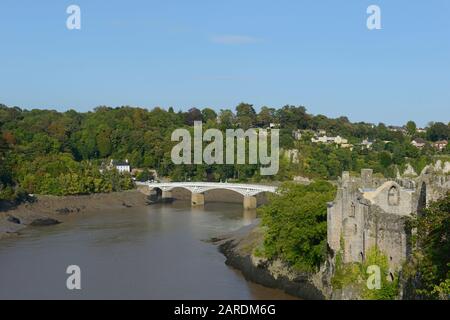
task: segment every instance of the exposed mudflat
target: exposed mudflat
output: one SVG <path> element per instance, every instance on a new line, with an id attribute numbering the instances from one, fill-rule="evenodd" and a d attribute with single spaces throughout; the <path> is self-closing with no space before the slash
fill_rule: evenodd
<path id="1" fill-rule="evenodd" d="M 0 238 L 20 235 L 21 230 L 29 226 L 44 226 L 62 223 L 70 219 L 74 219 L 86 213 L 99 212 L 110 209 L 114 209 L 122 207 L 131 207 L 146 206 L 148 202 L 147 196 L 135 190 L 103 194 L 98 194 L 74 196 L 65 196 L 61 197 L 53 196 L 35 196 L 34 201 L 23 203 L 17 206 L 4 202 L 0 204 Z"/>

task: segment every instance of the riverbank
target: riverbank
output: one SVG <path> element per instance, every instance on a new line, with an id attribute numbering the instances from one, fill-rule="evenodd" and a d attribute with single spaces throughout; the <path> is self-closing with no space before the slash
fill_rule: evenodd
<path id="1" fill-rule="evenodd" d="M 264 239 L 264 233 L 259 219 L 250 225 L 224 236 L 219 239 L 213 239 L 213 243 L 217 244 L 220 252 L 226 256 L 226 264 L 241 271 L 247 280 L 272 288 L 280 289 L 289 294 L 307 300 L 321 300 L 328 299 L 331 295 L 329 280 L 325 267 L 316 274 L 304 273 L 298 272 L 294 270 L 280 260 L 271 261 L 265 258 L 254 256 L 254 249 L 262 246 Z"/>
<path id="2" fill-rule="evenodd" d="M 6 202 L 0 203 L 0 238 L 15 236 L 19 235 L 21 230 L 29 226 L 40 226 L 51 225 L 61 223 L 77 217 L 86 213 L 112 209 L 122 208 L 139 207 L 148 205 L 148 201 L 147 196 L 136 190 L 118 192 L 103 194 L 98 194 L 74 196 L 65 196 L 61 197 L 53 196 L 43 196 L 39 195 L 35 196 L 32 202 L 26 202 L 16 206 Z"/>

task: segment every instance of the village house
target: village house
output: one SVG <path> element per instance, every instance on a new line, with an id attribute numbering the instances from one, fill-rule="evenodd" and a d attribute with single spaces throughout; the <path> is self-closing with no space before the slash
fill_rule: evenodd
<path id="1" fill-rule="evenodd" d="M 399 132 L 405 134 L 407 133 L 407 131 L 405 127 L 397 126 L 389 126 L 388 129 L 389 131 L 394 132 Z"/>
<path id="2" fill-rule="evenodd" d="M 410 143 L 417 148 L 421 149 L 426 145 L 426 141 L 424 139 L 420 138 L 416 138 Z"/>
<path id="3" fill-rule="evenodd" d="M 275 123 L 270 123 L 267 129 L 272 129 L 279 128 L 280 126 L 279 124 Z"/>
<path id="4" fill-rule="evenodd" d="M 417 128 L 416 131 L 418 133 L 426 133 L 426 129 L 422 128 Z"/>
<path id="5" fill-rule="evenodd" d="M 366 149 L 371 149 L 373 144 L 373 142 L 368 139 L 364 139 L 361 144 L 362 147 Z"/>
<path id="6" fill-rule="evenodd" d="M 447 146 L 448 145 L 448 141 L 444 140 L 440 140 L 442 141 L 438 141 L 433 144 L 433 145 L 436 149 L 440 151 L 444 150 Z"/>
<path id="7" fill-rule="evenodd" d="M 352 145 L 348 144 L 348 140 L 339 136 L 333 137 L 329 137 L 325 135 L 326 136 L 318 136 L 311 138 L 311 140 L 313 143 L 317 143 L 334 144 L 340 145 L 344 147 L 349 147 Z"/>
<path id="8" fill-rule="evenodd" d="M 121 173 L 131 173 L 131 167 L 129 162 L 127 158 L 125 161 L 123 161 L 111 160 L 110 164 L 108 167 L 110 170 L 114 168 Z"/>

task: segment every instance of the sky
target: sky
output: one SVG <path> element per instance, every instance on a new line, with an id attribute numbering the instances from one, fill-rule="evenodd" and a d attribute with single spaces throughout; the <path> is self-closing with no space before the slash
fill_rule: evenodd
<path id="1" fill-rule="evenodd" d="M 172 106 L 177 110 L 210 107 L 217 110 L 234 107 L 241 102 L 252 103 L 257 111 L 263 106 L 279 108 L 287 104 L 305 106 L 310 113 L 332 117 L 347 116 L 350 120 L 401 125 L 412 119 L 422 126 L 431 121 L 450 122 L 450 0 L 277 0 L 188 0 L 145 1 L 91 0 L 0 0 L 0 103 L 29 109 L 34 108 L 87 111 L 99 105 L 119 106 L 127 105 L 151 108 Z M 81 30 L 69 30 L 66 26 L 67 6 L 77 4 L 81 10 Z M 377 4 L 381 10 L 381 30 L 369 30 L 366 25 L 368 5 Z"/>

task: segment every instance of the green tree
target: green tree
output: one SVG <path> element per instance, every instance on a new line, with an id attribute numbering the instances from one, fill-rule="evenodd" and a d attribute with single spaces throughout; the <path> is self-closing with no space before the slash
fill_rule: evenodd
<path id="1" fill-rule="evenodd" d="M 445 124 L 441 122 L 435 122 L 437 123 L 432 123 L 427 130 L 426 134 L 428 139 L 432 141 L 444 140 L 448 140 L 450 135 L 450 127 Z"/>
<path id="2" fill-rule="evenodd" d="M 205 108 L 201 111 L 202 115 L 202 119 L 204 123 L 208 122 L 209 121 L 213 121 L 215 122 L 217 118 L 217 114 L 213 109 L 209 108 Z"/>
<path id="3" fill-rule="evenodd" d="M 284 184 L 281 188 L 280 194 L 273 197 L 270 203 L 261 208 L 262 220 L 263 226 L 266 227 L 264 245 L 264 254 L 271 258 L 280 258 L 289 263 L 295 268 L 303 271 L 314 272 L 324 260 L 326 254 L 327 212 L 327 202 L 331 201 L 335 196 L 335 187 L 327 182 L 319 181 L 306 186 L 290 183 Z"/>
<path id="4" fill-rule="evenodd" d="M 265 106 L 263 106 L 257 116 L 257 125 L 260 127 L 268 127 L 270 124 L 271 123 L 275 122 L 275 115 L 276 111 L 274 108 L 270 108 Z"/>
<path id="5" fill-rule="evenodd" d="M 450 282 L 450 192 L 447 196 L 433 203 L 425 210 L 424 214 L 419 216 L 411 225 L 417 229 L 415 241 L 416 239 L 417 248 L 414 253 L 413 265 L 408 267 L 413 270 L 408 272 L 414 277 L 418 274 L 421 280 L 417 293 L 426 298 L 448 298 L 450 294 L 448 283 Z"/>
<path id="6" fill-rule="evenodd" d="M 256 124 L 256 113 L 252 105 L 244 103 L 240 103 L 236 108 L 236 115 L 237 121 L 241 128 L 245 130 L 252 127 Z"/>
<path id="7" fill-rule="evenodd" d="M 406 125 L 406 129 L 408 133 L 410 136 L 414 136 L 416 134 L 417 126 L 415 122 L 413 121 L 408 121 Z"/>
<path id="8" fill-rule="evenodd" d="M 228 129 L 232 129 L 234 126 L 235 120 L 235 116 L 231 110 L 221 110 L 219 115 L 219 119 L 220 125 L 223 130 Z"/>
<path id="9" fill-rule="evenodd" d="M 195 121 L 202 121 L 203 116 L 201 111 L 199 109 L 195 108 L 191 108 L 185 114 L 185 124 L 191 126 L 193 125 Z"/>

